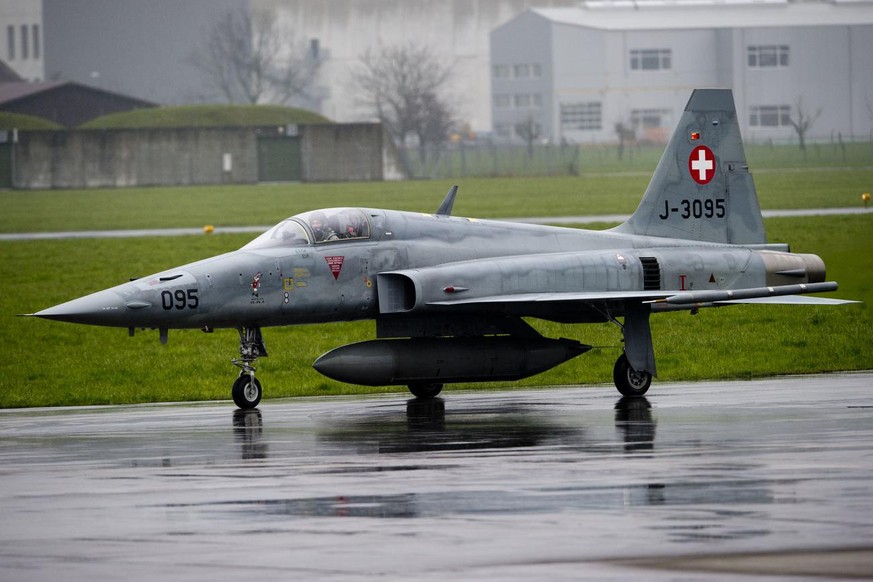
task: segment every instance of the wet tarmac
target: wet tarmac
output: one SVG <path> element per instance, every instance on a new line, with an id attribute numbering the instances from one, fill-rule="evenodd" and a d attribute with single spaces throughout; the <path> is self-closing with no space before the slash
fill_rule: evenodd
<path id="1" fill-rule="evenodd" d="M 445 391 L 443 398 L 423 404 L 400 395 L 263 401 L 260 410 L 240 412 L 229 403 L 0 411 L 0 580 L 221 580 L 226 579 L 387 580 L 624 580 L 631 576 L 649 580 L 767 580 L 790 574 L 806 579 L 873 576 L 873 372 L 718 383 L 654 384 L 648 399 L 620 399 L 611 387 L 546 389 L 498 392 Z"/>

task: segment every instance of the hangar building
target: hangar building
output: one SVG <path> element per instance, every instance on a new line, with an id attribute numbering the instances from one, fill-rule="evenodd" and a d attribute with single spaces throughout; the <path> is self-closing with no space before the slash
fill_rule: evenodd
<path id="1" fill-rule="evenodd" d="M 701 0 L 666 0 L 659 2 L 586 2 L 575 8 L 532 8 L 492 31 L 490 39 L 492 120 L 497 137 L 516 142 L 531 134 L 553 143 L 590 143 L 618 141 L 617 124 L 635 128 L 637 138 L 659 142 L 667 139 L 694 87 L 732 87 L 746 141 L 786 141 L 797 138 L 790 122 L 800 112 L 815 118 L 806 137 L 815 140 L 869 140 L 873 131 L 873 3 L 869 0 L 839 0 L 816 2 L 761 0 L 724 2 Z"/>

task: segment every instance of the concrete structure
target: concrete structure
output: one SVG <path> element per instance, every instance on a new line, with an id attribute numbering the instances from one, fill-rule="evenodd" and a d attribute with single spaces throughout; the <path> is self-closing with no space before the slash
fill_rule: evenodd
<path id="1" fill-rule="evenodd" d="M 0 60 L 4 61 L 18 76 L 28 81 L 40 81 L 45 78 L 44 65 L 44 45 L 43 4 L 42 0 L 0 0 Z"/>
<path id="2" fill-rule="evenodd" d="M 404 179 L 406 175 L 395 146 L 380 124 L 359 123 L 355 124 L 329 124 L 300 126 L 301 146 L 302 180 L 306 182 L 391 180 Z"/>
<path id="3" fill-rule="evenodd" d="M 306 39 L 317 46 L 321 63 L 317 93 L 320 103 L 316 110 L 333 120 L 346 122 L 373 118 L 373 112 L 362 108 L 355 98 L 355 92 L 349 81 L 351 72 L 360 66 L 360 59 L 368 49 L 410 43 L 431 48 L 438 59 L 452 66 L 452 76 L 447 92 L 453 103 L 457 120 L 477 131 L 490 130 L 489 63 L 488 36 L 491 30 L 529 7 L 538 6 L 576 6 L 578 0 L 469 0 L 450 2 L 442 0 L 251 0 L 252 9 L 275 11 L 278 21 L 300 39 Z"/>
<path id="4" fill-rule="evenodd" d="M 616 123 L 635 127 L 637 139 L 666 140 L 694 87 L 732 87 L 740 116 L 742 134 L 747 141 L 797 139 L 789 120 L 801 110 L 814 116 L 820 111 L 807 136 L 813 139 L 868 138 L 873 128 L 873 69 L 868 62 L 873 51 L 873 1 L 796 3 L 783 0 L 767 0 L 742 4 L 680 2 L 660 3 L 591 3 L 572 9 L 530 9 L 491 33 L 491 87 L 494 131 L 507 140 L 521 141 L 528 128 L 543 140 L 581 143 L 617 141 Z"/>
<path id="5" fill-rule="evenodd" d="M 405 177 L 393 148 L 378 124 L 355 124 L 347 126 L 329 124 L 295 127 L 293 132 L 281 131 L 277 127 L 44 131 L 19 131 L 11 158 L 12 174 L 11 187 L 18 189 L 118 187 L 233 183 L 246 184 L 283 179 L 274 176 L 263 158 L 276 155 L 276 143 L 293 146 L 278 149 L 279 163 L 296 167 L 297 173 L 284 179 L 304 181 L 346 181 L 400 179 Z"/>

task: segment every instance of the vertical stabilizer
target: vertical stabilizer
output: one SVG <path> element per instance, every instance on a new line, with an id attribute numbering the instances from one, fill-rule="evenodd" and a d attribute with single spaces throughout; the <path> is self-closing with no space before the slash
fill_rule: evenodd
<path id="1" fill-rule="evenodd" d="M 766 236 L 754 184 L 745 159 L 732 92 L 726 89 L 697 89 L 692 94 L 676 129 L 658 165 L 639 206 L 629 220 L 613 230 L 624 233 L 732 244 L 766 244 Z"/>

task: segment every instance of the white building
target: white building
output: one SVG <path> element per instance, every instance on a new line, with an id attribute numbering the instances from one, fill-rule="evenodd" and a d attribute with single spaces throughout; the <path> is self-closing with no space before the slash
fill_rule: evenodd
<path id="1" fill-rule="evenodd" d="M 432 50 L 433 54 L 452 69 L 452 75 L 447 91 L 459 121 L 467 124 L 475 131 L 489 130 L 491 123 L 489 73 L 489 34 L 494 28 L 532 6 L 575 6 L 579 0 L 251 0 L 252 10 L 273 10 L 279 24 L 293 34 L 297 40 L 317 45 L 322 62 L 317 82 L 318 112 L 336 121 L 345 122 L 372 118 L 372 112 L 363 109 L 357 100 L 350 79 L 352 72 L 360 67 L 360 59 L 368 49 L 412 43 Z"/>
<path id="2" fill-rule="evenodd" d="M 44 79 L 44 53 L 42 0 L 0 0 L 0 59 L 22 78 L 28 81 L 40 81 Z"/>
<path id="3" fill-rule="evenodd" d="M 800 110 L 816 117 L 807 136 L 813 139 L 869 138 L 873 125 L 873 2 L 866 0 L 819 2 L 791 2 L 784 0 L 748 1 L 667 0 L 659 2 L 586 3 L 577 8 L 531 9 L 491 32 L 491 72 L 492 116 L 495 133 L 507 139 L 520 140 L 531 127 L 541 139 L 579 143 L 617 141 L 616 123 L 635 127 L 637 138 L 661 141 L 668 137 L 694 87 L 732 87 L 746 141 L 785 140 L 796 136 L 788 120 Z"/>

